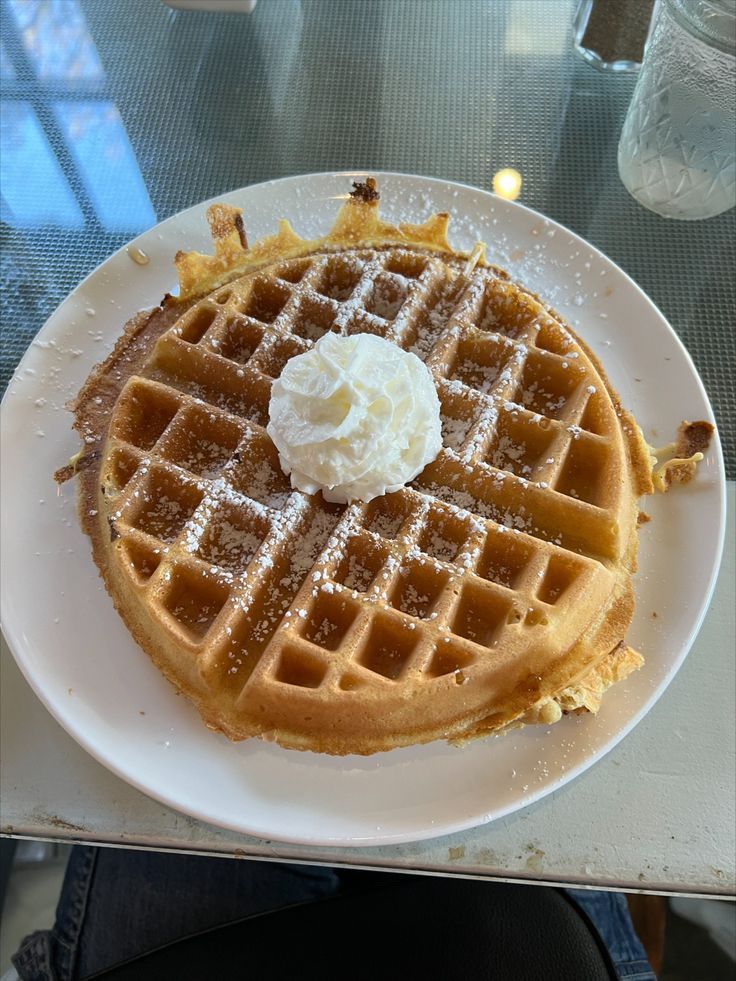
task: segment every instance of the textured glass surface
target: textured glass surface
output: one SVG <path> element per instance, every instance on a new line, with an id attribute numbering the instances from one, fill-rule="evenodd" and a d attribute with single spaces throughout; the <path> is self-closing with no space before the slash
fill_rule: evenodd
<path id="1" fill-rule="evenodd" d="M 700 219 L 717 215 L 736 204 L 736 60 L 734 56 L 706 43 L 681 25 L 665 3 L 660 10 L 633 98 L 623 126 L 618 158 L 620 178 L 637 200 L 660 215 L 683 219 Z"/>
<path id="2" fill-rule="evenodd" d="M 571 38 L 575 0 L 259 0 L 252 15 L 175 11 L 154 0 L 2 0 L 2 26 L 3 152 L 2 228 L 3 323 L 2 368 L 5 383 L 31 338 L 66 294 L 96 265 L 143 228 L 207 197 L 257 181 L 302 172 L 364 168 L 396 170 L 458 180 L 490 190 L 495 172 L 511 166 L 524 176 L 519 200 L 572 228 L 620 264 L 663 310 L 691 352 L 717 412 L 728 460 L 734 467 L 733 366 L 735 360 L 734 210 L 703 222 L 668 222 L 635 203 L 617 177 L 616 148 L 635 78 L 600 73 L 576 56 Z"/>

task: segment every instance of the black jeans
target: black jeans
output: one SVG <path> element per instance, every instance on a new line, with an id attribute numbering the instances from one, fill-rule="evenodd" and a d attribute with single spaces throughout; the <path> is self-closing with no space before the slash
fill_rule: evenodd
<path id="1" fill-rule="evenodd" d="M 72 852 L 53 930 L 36 932 L 26 939 L 13 960 L 21 979 L 68 981 L 97 977 L 125 981 L 250 978 L 349 978 L 353 979 L 470 978 L 606 981 L 618 978 L 647 981 L 654 978 L 631 926 L 623 897 L 604 893 L 576 894 L 586 902 L 597 899 L 608 923 L 597 927 L 565 890 L 403 874 L 372 872 L 77 846 Z"/>

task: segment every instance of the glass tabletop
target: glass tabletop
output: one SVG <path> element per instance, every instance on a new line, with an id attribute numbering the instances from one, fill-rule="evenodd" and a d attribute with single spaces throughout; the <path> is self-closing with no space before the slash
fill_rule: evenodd
<path id="1" fill-rule="evenodd" d="M 616 173 L 616 146 L 636 76 L 598 71 L 575 53 L 572 37 L 576 0 L 260 0 L 250 15 L 174 10 L 155 0 L 2 0 L 2 123 L 0 151 L 2 190 L 2 379 L 5 384 L 30 340 L 65 295 L 93 268 L 132 237 L 170 215 L 204 199 L 244 185 L 289 174 L 356 168 L 391 170 L 441 177 L 491 189 L 495 173 L 511 166 L 523 176 L 520 201 L 571 228 L 611 257 L 647 292 L 666 315 L 692 355 L 715 408 L 729 471 L 734 476 L 734 388 L 736 288 L 733 275 L 736 212 L 699 222 L 668 221 L 642 208 L 627 194 Z"/>

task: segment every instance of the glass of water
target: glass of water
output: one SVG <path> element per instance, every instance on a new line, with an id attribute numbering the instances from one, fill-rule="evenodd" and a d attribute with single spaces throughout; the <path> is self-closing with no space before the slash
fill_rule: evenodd
<path id="1" fill-rule="evenodd" d="M 682 219 L 697 219 L 715 216 L 736 204 L 736 0 L 661 0 L 633 97 L 625 120 L 618 149 L 618 172 L 627 190 L 644 206 L 663 216 Z"/>

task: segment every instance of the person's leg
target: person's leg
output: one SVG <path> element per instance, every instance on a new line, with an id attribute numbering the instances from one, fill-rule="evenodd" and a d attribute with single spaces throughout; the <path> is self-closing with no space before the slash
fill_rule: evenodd
<path id="1" fill-rule="evenodd" d="M 186 939 L 131 962 L 116 964 L 94 981 L 159 981 L 163 978 L 192 981 L 214 976 L 225 978 L 326 979 L 349 977 L 354 981 L 398 981 L 418 977 L 457 981 L 480 978 L 508 981 L 542 978 L 546 981 L 617 981 L 614 967 L 599 937 L 561 889 L 396 873 L 372 878 L 373 888 L 263 914 Z"/>
<path id="2" fill-rule="evenodd" d="M 143 952 L 193 934 L 265 911 L 335 895 L 341 884 L 334 869 L 251 861 L 246 864 L 228 857 L 210 858 L 169 853 L 77 846 L 72 851 L 57 911 L 55 927 L 50 931 L 40 931 L 26 938 L 13 960 L 21 979 L 73 981 Z"/>
<path id="3" fill-rule="evenodd" d="M 251 930 L 250 944 L 257 944 L 280 919 L 288 929 L 315 929 L 324 915 L 334 921 L 355 915 L 362 929 L 381 942 L 394 932 L 385 920 L 397 915 L 402 937 L 413 926 L 418 938 L 434 931 L 445 938 L 430 960 L 442 955 L 442 943 L 456 943 L 503 968 L 506 956 L 531 957 L 522 940 L 525 935 L 544 942 L 560 974 L 547 973 L 545 977 L 585 977 L 579 973 L 565 975 L 567 961 L 595 965 L 598 977 L 615 978 L 605 945 L 609 944 L 618 965 L 628 951 L 632 967 L 640 950 L 629 943 L 634 934 L 619 917 L 590 915 L 598 931 L 561 890 L 370 872 L 121 850 L 78 847 L 72 853 L 54 928 L 29 937 L 14 960 L 21 979 L 75 981 L 168 945 L 176 945 L 185 965 L 192 951 L 206 952 L 213 938 L 202 932 L 218 930 L 218 936 L 231 937 L 239 950 L 238 932 Z M 638 964 L 642 971 L 649 969 L 646 960 Z M 248 921 L 265 913 L 256 924 Z M 432 946 L 434 938 L 420 942 Z"/>
<path id="4" fill-rule="evenodd" d="M 74 976 L 73 971 L 79 937 L 84 921 L 90 882 L 92 877 L 97 849 L 77 846 L 73 849 L 68 862 L 58 906 L 54 929 L 37 931 L 25 938 L 11 959 L 22 981 L 68 981 Z"/>
<path id="5" fill-rule="evenodd" d="M 635 931 L 624 893 L 568 889 L 564 891 L 590 920 L 602 939 L 615 965 L 618 977 L 622 981 L 656 981 L 656 977 L 649 963 L 644 948 Z"/>

